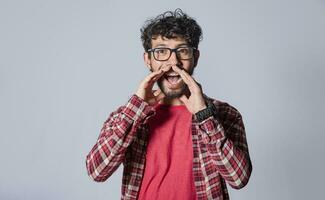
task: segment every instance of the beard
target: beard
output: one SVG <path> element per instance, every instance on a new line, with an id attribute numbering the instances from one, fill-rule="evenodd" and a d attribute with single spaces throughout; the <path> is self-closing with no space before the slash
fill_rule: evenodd
<path id="1" fill-rule="evenodd" d="M 158 86 L 163 93 L 165 94 L 165 98 L 168 99 L 173 99 L 181 97 L 184 93 L 185 94 L 188 89 L 188 86 L 182 81 L 180 88 L 172 90 L 167 87 L 167 86 L 163 84 L 164 78 L 162 78 L 157 81 Z"/>
<path id="2" fill-rule="evenodd" d="M 164 77 L 161 77 L 161 78 L 157 80 L 157 84 L 161 91 L 165 94 L 165 98 L 168 99 L 173 99 L 181 97 L 183 94 L 187 94 L 189 93 L 189 89 L 186 83 L 182 80 L 181 82 L 181 86 L 179 88 L 175 89 L 170 89 L 162 82 L 167 81 Z M 187 73 L 192 76 L 192 75 L 194 71 L 194 67 L 192 67 Z"/>

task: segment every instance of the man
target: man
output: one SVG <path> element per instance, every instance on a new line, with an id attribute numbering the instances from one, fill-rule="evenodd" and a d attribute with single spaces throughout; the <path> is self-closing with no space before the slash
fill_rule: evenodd
<path id="1" fill-rule="evenodd" d="M 191 76 L 197 64 L 200 55 L 198 45 L 201 38 L 201 29 L 197 22 L 185 14 L 178 8 L 173 12 L 166 12 L 151 20 L 141 29 L 141 37 L 145 51 L 144 60 L 151 73 L 143 79 L 136 91 L 125 105 L 119 107 L 116 111 L 112 112 L 104 124 L 99 137 L 93 148 L 87 156 L 86 164 L 89 176 L 99 182 L 107 180 L 122 162 L 124 166 L 122 184 L 122 199 L 158 200 L 217 199 L 229 199 L 226 183 L 235 189 L 239 189 L 245 186 L 249 180 L 252 168 L 247 145 L 244 126 L 241 115 L 235 108 L 228 104 L 211 98 L 203 93 L 201 85 Z M 153 87 L 156 82 L 159 88 L 153 91 Z"/>

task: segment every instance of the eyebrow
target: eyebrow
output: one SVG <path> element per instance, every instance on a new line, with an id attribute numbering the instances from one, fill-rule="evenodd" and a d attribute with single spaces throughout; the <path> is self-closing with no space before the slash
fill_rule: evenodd
<path id="1" fill-rule="evenodd" d="M 154 48 L 164 47 L 168 47 L 167 46 L 166 44 L 159 44 L 155 47 Z M 190 46 L 186 43 L 183 43 L 179 44 L 175 47 L 178 48 L 176 47 L 186 46 Z"/>

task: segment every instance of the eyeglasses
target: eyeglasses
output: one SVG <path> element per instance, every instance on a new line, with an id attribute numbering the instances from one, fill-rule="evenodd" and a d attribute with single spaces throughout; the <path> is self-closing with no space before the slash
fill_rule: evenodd
<path id="1" fill-rule="evenodd" d="M 158 48 L 149 49 L 148 52 L 152 52 L 155 60 L 160 61 L 165 61 L 169 59 L 173 51 L 174 52 L 175 52 L 177 56 L 178 59 L 183 60 L 187 60 L 192 58 L 193 56 L 193 52 L 197 49 L 193 47 L 180 47 L 172 49 L 163 47 L 160 47 Z"/>

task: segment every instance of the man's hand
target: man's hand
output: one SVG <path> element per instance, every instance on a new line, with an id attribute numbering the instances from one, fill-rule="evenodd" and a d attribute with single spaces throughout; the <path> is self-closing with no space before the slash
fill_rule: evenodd
<path id="1" fill-rule="evenodd" d="M 180 99 L 185 105 L 189 111 L 193 114 L 197 113 L 197 112 L 206 108 L 207 108 L 207 106 L 205 102 L 203 97 L 202 88 L 200 84 L 194 80 L 194 78 L 188 74 L 185 70 L 181 69 L 175 65 L 171 67 L 173 68 L 172 69 L 179 74 L 187 86 L 188 86 L 190 94 L 183 94 L 180 98 Z"/>
<path id="2" fill-rule="evenodd" d="M 163 68 L 159 70 L 154 72 L 153 72 L 150 74 L 141 82 L 139 87 L 136 93 L 136 95 L 145 101 L 150 105 L 154 105 L 157 101 L 158 102 L 165 97 L 164 93 L 159 89 L 154 91 L 152 90 L 153 88 L 154 83 L 166 72 L 166 69 Z"/>

